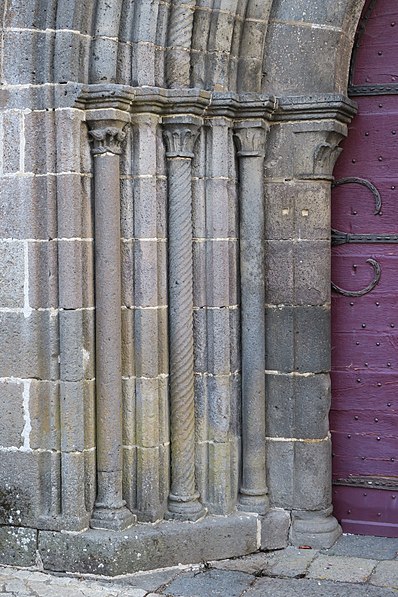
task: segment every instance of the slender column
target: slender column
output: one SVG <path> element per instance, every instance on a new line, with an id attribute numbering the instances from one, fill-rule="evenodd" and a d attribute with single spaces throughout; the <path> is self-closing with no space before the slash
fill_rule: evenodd
<path id="1" fill-rule="evenodd" d="M 265 514 L 268 508 L 265 461 L 265 322 L 264 265 L 264 180 L 265 128 L 262 121 L 238 123 L 234 132 L 237 143 L 239 163 L 240 211 L 240 265 L 241 287 L 241 332 L 242 354 L 242 478 L 239 497 L 240 509 Z"/>
<path id="2" fill-rule="evenodd" d="M 199 495 L 196 489 L 195 470 L 195 437 L 193 343 L 193 284 L 192 241 L 192 195 L 191 166 L 194 144 L 198 134 L 200 120 L 194 117 L 187 119 L 169 117 L 164 120 L 164 133 L 168 170 L 169 234 L 169 315 L 170 369 L 170 410 L 171 432 L 171 489 L 168 502 L 169 517 L 196 520 L 204 514 L 204 510 L 199 500 Z"/>
<path id="3" fill-rule="evenodd" d="M 97 448 L 97 495 L 90 527 L 119 530 L 131 525 L 134 521 L 134 517 L 126 507 L 122 497 L 122 398 L 121 375 L 121 292 L 120 247 L 120 164 L 121 144 L 125 136 L 123 129 L 126 120 L 89 120 L 94 160 L 95 241 L 96 340 L 96 404 Z"/>

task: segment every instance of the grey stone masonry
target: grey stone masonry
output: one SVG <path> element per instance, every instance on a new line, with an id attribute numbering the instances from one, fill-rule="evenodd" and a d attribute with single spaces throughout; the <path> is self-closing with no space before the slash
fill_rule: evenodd
<path id="1" fill-rule="evenodd" d="M 282 508 L 289 504 L 292 511 L 291 539 L 296 545 L 309 544 L 319 547 L 332 544 L 340 533 L 337 522 L 331 515 L 331 447 L 328 429 L 328 414 L 330 406 L 330 384 L 328 374 L 330 367 L 330 183 L 334 163 L 339 153 L 338 144 L 346 133 L 346 125 L 354 113 L 352 104 L 337 96 L 328 99 L 300 98 L 281 99 L 270 131 L 266 170 L 266 202 L 268 217 L 266 227 L 267 249 L 265 253 L 266 288 L 265 295 L 266 327 L 267 451 L 267 467 L 271 503 Z M 288 145 L 291 152 L 283 153 L 282 147 Z"/>
<path id="2" fill-rule="evenodd" d="M 356 26 L 364 0 L 285 1 L 103 0 L 6 0 L 0 3 L 0 548 L 2 564 L 33 566 L 38 562 L 51 571 L 117 575 L 145 569 L 233 557 L 294 544 L 329 547 L 341 530 L 332 515 L 330 438 L 328 422 L 330 403 L 330 191 L 334 164 L 356 107 L 346 98 L 348 69 Z M 250 583 L 242 574 L 231 576 L 243 592 Z M 387 567 L 373 578 L 381 584 L 392 571 Z M 213 574 L 223 591 L 227 582 Z M 175 591 L 186 590 L 178 579 Z"/>
<path id="3" fill-rule="evenodd" d="M 0 585 L 3 595 L 35 597 L 74 597 L 154 597 L 158 596 L 193 597 L 243 597 L 247 595 L 269 597 L 291 595 L 295 597 L 314 596 L 337 597 L 343 594 L 352 597 L 392 597 L 396 595 L 398 558 L 391 558 L 383 561 L 354 556 L 359 545 L 365 554 L 372 551 L 376 555 L 379 538 L 344 536 L 337 542 L 336 550 L 343 549 L 346 553 L 345 557 L 336 556 L 329 553 L 321 554 L 316 550 L 291 548 L 268 553 L 258 553 L 236 558 L 207 562 L 195 566 L 182 565 L 151 571 L 146 571 L 110 578 L 105 576 L 52 574 L 30 568 L 0 567 Z M 390 550 L 397 547 L 397 540 L 383 538 L 383 542 Z M 29 541 L 26 536 L 26 552 L 29 553 Z"/>

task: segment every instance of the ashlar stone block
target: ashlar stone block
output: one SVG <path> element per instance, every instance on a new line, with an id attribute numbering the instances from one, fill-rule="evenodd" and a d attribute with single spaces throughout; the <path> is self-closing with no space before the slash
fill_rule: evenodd
<path id="1" fill-rule="evenodd" d="M 330 379 L 328 374 L 318 374 L 306 376 L 283 374 L 266 374 L 266 381 L 267 435 L 273 437 L 290 437 L 320 439 L 326 437 L 329 427 L 328 417 L 331 397 Z"/>
<path id="2" fill-rule="evenodd" d="M 325 372 L 330 370 L 330 345 L 327 340 L 330 336 L 330 308 L 326 306 L 281 306 L 266 308 L 266 369 L 272 371 L 290 372 L 295 371 L 300 373 L 313 372 Z"/>
<path id="3" fill-rule="evenodd" d="M 24 393 L 25 387 L 23 382 L 11 381 L 2 381 L 0 384 L 0 446 L 5 447 L 13 447 L 20 448 L 23 444 L 23 433 L 26 422 L 24 408 Z"/>
<path id="4" fill-rule="evenodd" d="M 0 242 L 0 308 L 20 308 L 24 306 L 25 294 L 24 285 L 25 287 L 25 248 L 22 242 L 15 241 L 13 242 Z"/>
<path id="5" fill-rule="evenodd" d="M 16 566 L 27 567 L 32 567 L 36 565 L 37 538 L 38 534 L 37 530 L 33 529 L 12 526 L 0 527 L 0 563 Z"/>

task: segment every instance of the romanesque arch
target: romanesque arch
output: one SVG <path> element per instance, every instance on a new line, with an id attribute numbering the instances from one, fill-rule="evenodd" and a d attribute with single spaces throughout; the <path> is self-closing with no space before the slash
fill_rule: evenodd
<path id="1" fill-rule="evenodd" d="M 181 562 L 237 555 L 297 542 L 329 546 L 341 531 L 331 513 L 329 411 L 330 183 L 339 143 L 355 110 L 345 95 L 353 38 L 364 0 L 313 2 L 231 1 L 35 1 L 3 3 L 1 82 L 3 152 L 1 190 L 3 206 L 1 245 L 5 253 L 0 309 L 3 351 L 0 370 L 5 415 L 2 477 L 3 524 L 11 525 L 14 548 L 29 538 L 32 548 L 23 552 L 24 562 L 33 562 L 38 548 L 46 568 L 115 574 Z M 113 547 L 103 547 L 109 534 Z"/>

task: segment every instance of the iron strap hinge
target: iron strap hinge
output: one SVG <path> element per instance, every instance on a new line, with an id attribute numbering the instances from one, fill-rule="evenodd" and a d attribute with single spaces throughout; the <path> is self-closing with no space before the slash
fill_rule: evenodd
<path id="1" fill-rule="evenodd" d="M 398 234 L 357 234 L 347 233 L 332 229 L 331 240 L 333 246 L 340 245 L 348 243 L 359 243 L 382 244 L 398 244 Z"/>

